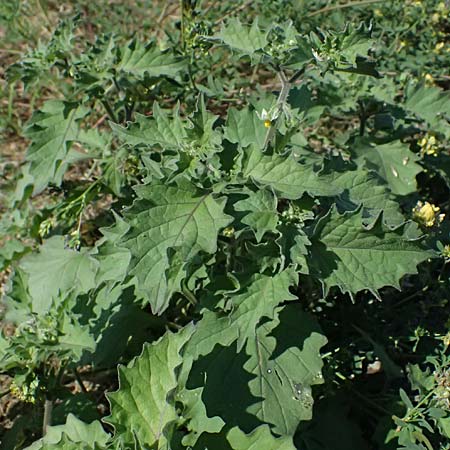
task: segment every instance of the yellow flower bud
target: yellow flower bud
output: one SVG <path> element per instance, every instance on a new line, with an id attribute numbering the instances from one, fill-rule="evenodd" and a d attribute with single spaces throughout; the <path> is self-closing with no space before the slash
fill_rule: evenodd
<path id="1" fill-rule="evenodd" d="M 416 206 L 413 209 L 413 216 L 414 220 L 426 227 L 430 227 L 434 226 L 436 222 L 440 223 L 444 218 L 445 214 L 439 214 L 440 208 L 428 202 L 424 202 L 418 201 Z"/>
<path id="2" fill-rule="evenodd" d="M 264 121 L 264 125 L 266 128 L 270 128 L 271 126 L 271 120 L 266 120 Z"/>
<path id="3" fill-rule="evenodd" d="M 444 47 L 445 43 L 444 42 L 440 42 L 436 44 L 435 47 L 435 51 L 438 52 Z"/>

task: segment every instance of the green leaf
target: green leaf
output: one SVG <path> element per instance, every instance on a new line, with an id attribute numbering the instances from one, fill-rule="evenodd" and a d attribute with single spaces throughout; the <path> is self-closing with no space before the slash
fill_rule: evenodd
<path id="1" fill-rule="evenodd" d="M 273 449 L 282 450 L 296 450 L 291 437 L 281 437 L 277 438 L 273 436 L 270 430 L 270 427 L 266 425 L 261 425 L 249 434 L 246 434 L 238 428 L 236 427 L 230 430 L 227 435 L 227 438 L 233 450 Z"/>
<path id="2" fill-rule="evenodd" d="M 324 196 L 334 196 L 339 194 L 339 190 L 331 183 L 332 179 L 327 175 L 322 176 L 316 172 L 314 167 L 316 160 L 298 160 L 292 155 L 285 157 L 274 154 L 269 156 L 262 153 L 262 151 L 254 146 L 252 146 L 245 150 L 245 157 L 243 165 L 243 176 L 254 180 L 257 185 L 268 186 L 283 197 L 290 199 L 298 199 L 306 192 L 311 195 Z"/>
<path id="3" fill-rule="evenodd" d="M 220 229 L 227 226 L 231 222 L 231 217 L 223 213 L 224 198 L 215 199 L 212 193 L 198 193 L 193 185 L 187 182 L 179 186 L 155 185 L 142 185 L 136 187 L 137 199 L 125 215 L 125 219 L 130 228 L 119 244 L 129 249 L 131 253 L 130 274 L 137 277 L 138 288 L 149 302 L 155 314 L 160 314 L 167 308 L 172 289 L 166 284 L 170 279 L 169 269 L 176 267 L 172 264 L 177 260 L 182 267 L 199 251 L 214 253 L 217 247 L 217 237 Z M 178 257 L 168 252 L 179 249 Z"/>
<path id="4" fill-rule="evenodd" d="M 404 218 L 400 210 L 398 203 L 392 199 L 392 195 L 387 187 L 376 173 L 367 171 L 363 169 L 354 170 L 353 168 L 344 167 L 343 170 L 331 164 L 321 172 L 327 171 L 333 179 L 333 183 L 337 190 L 342 192 L 336 199 L 336 204 L 340 212 L 347 210 L 354 210 L 361 205 L 363 205 L 363 216 L 367 217 L 368 222 L 375 220 L 383 210 L 383 220 L 389 225 L 399 225 L 404 222 Z"/>
<path id="5" fill-rule="evenodd" d="M 21 266 L 28 276 L 30 293 L 32 298 L 32 310 L 37 313 L 43 314 L 47 312 L 58 293 L 85 293 L 96 286 L 95 278 L 98 267 L 98 262 L 92 258 L 88 250 L 83 249 L 79 252 L 65 248 L 63 236 L 54 236 L 49 239 L 41 246 L 38 254 L 27 255 L 21 262 Z"/>
<path id="6" fill-rule="evenodd" d="M 450 115 L 450 93 L 434 86 L 429 87 L 421 83 L 416 84 L 409 84 L 405 91 L 405 99 L 404 108 L 412 112 L 418 117 L 427 122 L 433 130 L 443 133 L 448 138 L 450 138 L 450 134 L 448 122 Z"/>
<path id="7" fill-rule="evenodd" d="M 269 231 L 275 232 L 278 222 L 277 205 L 277 201 L 274 195 L 269 190 L 260 190 L 255 193 L 250 190 L 248 198 L 245 199 L 238 202 L 233 206 L 236 211 L 248 212 L 242 219 L 242 223 L 243 223 L 251 227 L 255 233 L 257 241 L 260 242 L 264 234 Z"/>
<path id="8" fill-rule="evenodd" d="M 245 330 L 248 337 L 244 348 L 239 352 L 237 342 L 217 345 L 208 353 L 198 358 L 193 364 L 187 385 L 189 389 L 203 387 L 202 398 L 207 410 L 208 417 L 220 416 L 228 426 L 237 426 L 248 432 L 262 423 L 271 424 L 276 434 L 293 436 L 300 420 L 307 420 L 311 418 L 313 401 L 311 386 L 323 382 L 321 373 L 322 361 L 318 352 L 327 341 L 317 330 L 317 326 L 310 316 L 304 313 L 292 304 L 274 311 L 274 320 L 264 322 L 254 330 L 252 326 Z M 193 341 L 186 350 L 186 354 L 192 354 L 190 350 L 205 353 L 206 346 L 211 343 L 203 343 L 207 339 L 206 332 L 200 342 L 194 333 Z M 218 339 L 211 325 L 207 324 L 210 331 L 209 340 L 225 342 L 222 338 L 228 331 L 224 329 Z M 229 328 L 235 327 L 231 323 Z"/>
<path id="9" fill-rule="evenodd" d="M 361 139 L 356 141 L 353 150 L 358 162 L 363 162 L 368 169 L 374 171 L 385 180 L 393 194 L 400 195 L 407 195 L 416 191 L 417 187 L 416 182 L 416 177 L 418 173 L 422 172 L 422 167 L 416 163 L 419 159 L 416 155 L 409 150 L 409 146 L 399 141 L 380 145 L 373 144 L 365 140 Z"/>
<path id="10" fill-rule="evenodd" d="M 219 433 L 225 425 L 224 421 L 219 417 L 208 417 L 206 407 L 202 400 L 202 388 L 198 388 L 192 390 L 184 389 L 178 394 L 177 398 L 184 406 L 182 417 L 188 421 L 186 428 L 188 429 L 189 433 L 183 437 L 182 442 L 184 446 L 193 446 L 202 433 Z"/>
<path id="11" fill-rule="evenodd" d="M 111 436 L 105 432 L 99 422 L 95 421 L 89 424 L 84 423 L 72 414 L 69 414 L 64 425 L 50 426 L 47 430 L 47 434 L 41 439 L 37 441 L 25 449 L 28 450 L 60 449 L 65 450 L 81 448 L 92 449 L 101 447 L 105 448 Z"/>
<path id="12" fill-rule="evenodd" d="M 16 239 L 12 239 L 5 242 L 0 249 L 0 270 L 2 270 L 8 266 L 11 262 L 18 259 L 25 254 L 31 249 L 25 246 L 22 242 Z"/>
<path id="13" fill-rule="evenodd" d="M 173 78 L 187 67 L 186 62 L 183 58 L 173 55 L 169 50 L 161 51 L 156 47 L 156 43 L 152 42 L 144 46 L 136 40 L 132 40 L 126 47 L 122 48 L 119 56 L 120 60 L 116 69 L 135 76 L 141 78 L 145 76 L 158 77 L 165 75 Z"/>
<path id="14" fill-rule="evenodd" d="M 251 26 L 243 25 L 238 18 L 231 18 L 226 24 L 222 24 L 220 33 L 216 35 L 216 38 L 232 49 L 237 50 L 240 54 L 245 55 L 253 56 L 255 52 L 264 48 L 267 44 L 267 38 L 268 32 L 260 30 L 257 19 L 254 20 Z"/>
<path id="15" fill-rule="evenodd" d="M 187 136 L 182 120 L 180 119 L 178 109 L 175 110 L 172 118 L 169 117 L 166 111 L 162 110 L 156 102 L 153 106 L 153 117 L 148 117 L 140 114 L 136 114 L 136 121 L 132 123 L 126 128 L 113 123 L 110 124 L 116 135 L 125 143 L 132 146 L 140 145 L 151 146 L 156 146 L 164 150 L 169 149 L 181 149 Z"/>
<path id="16" fill-rule="evenodd" d="M 318 327 L 313 318 L 299 309 L 296 305 L 292 304 L 277 310 L 278 316 L 272 322 L 261 325 L 258 329 L 254 340 L 248 340 L 246 352 L 251 355 L 244 368 L 255 376 L 249 383 L 251 393 L 257 399 L 262 399 L 248 407 L 247 411 L 255 415 L 264 423 L 273 424 L 273 430 L 276 434 L 293 436 L 300 421 L 311 419 L 313 403 L 312 386 L 323 383 L 323 377 L 321 371 L 323 364 L 320 354 L 320 348 L 326 344 L 327 340 L 320 332 Z"/>
<path id="17" fill-rule="evenodd" d="M 111 408 L 111 414 L 104 421 L 115 427 L 115 436 L 123 438 L 128 444 L 134 442 L 134 435 L 141 444 L 150 447 L 156 445 L 161 449 L 170 439 L 170 429 L 178 420 L 178 416 L 174 401 L 174 391 L 178 385 L 176 370 L 183 362 L 182 349 L 191 336 L 194 330 L 193 326 L 188 326 L 176 334 L 168 332 L 159 340 L 151 344 L 146 344 L 141 355 L 133 360 L 127 367 L 119 366 L 119 390 L 107 395 Z"/>
<path id="18" fill-rule="evenodd" d="M 25 130 L 25 136 L 33 141 L 27 151 L 27 160 L 31 162 L 30 173 L 34 179 L 34 187 L 33 194 L 39 194 L 51 182 L 59 185 L 66 166 L 70 148 L 72 143 L 83 139 L 83 134 L 89 135 L 89 132 L 81 132 L 79 121 L 88 113 L 88 109 L 76 103 L 70 103 L 57 100 L 51 100 L 44 103 L 42 108 L 33 114 Z"/>
<path id="19" fill-rule="evenodd" d="M 217 317 L 217 313 L 206 310 L 203 311 L 203 318 L 197 325 L 197 330 L 189 344 L 189 353 L 196 356 L 209 354 L 216 344 L 227 346 L 238 340 L 238 352 L 242 349 L 248 339 L 252 339 L 259 323 L 262 318 L 273 318 L 275 309 L 281 302 L 296 299 L 289 291 L 289 287 L 297 282 L 297 277 L 289 271 L 285 271 L 273 276 L 256 274 L 237 292 L 233 294 L 228 294 L 232 307 L 231 313 L 224 317 Z"/>
<path id="20" fill-rule="evenodd" d="M 416 265 L 433 256 L 433 253 L 424 249 L 418 240 L 411 240 L 406 237 L 406 226 L 402 225 L 394 229 L 386 229 L 380 215 L 374 224 L 369 227 L 363 227 L 364 220 L 360 210 L 340 215 L 334 206 L 325 217 L 320 219 L 315 228 L 311 240 L 309 262 L 311 273 L 321 281 L 326 294 L 331 286 L 338 286 L 342 292 L 353 294 L 363 290 L 368 289 L 377 295 L 377 290 L 384 286 L 393 286 L 400 289 L 399 281 L 404 275 L 417 273 Z"/>
<path id="21" fill-rule="evenodd" d="M 256 147 L 260 149 L 264 148 L 265 137 L 267 129 L 265 128 L 262 120 L 257 116 L 256 112 L 246 108 L 239 111 L 231 107 L 228 111 L 226 126 L 224 132 L 224 138 L 231 142 L 239 144 L 243 148 L 252 144 Z"/>
<path id="22" fill-rule="evenodd" d="M 448 438 L 450 438 L 450 417 L 447 417 L 443 418 L 439 418 L 438 422 L 439 424 L 440 429 L 441 429 L 444 436 Z"/>
<path id="23" fill-rule="evenodd" d="M 99 228 L 104 237 L 96 242 L 97 253 L 92 255 L 99 261 L 99 267 L 96 278 L 97 284 L 107 281 L 123 281 L 126 276 L 131 257 L 129 250 L 118 245 L 119 241 L 126 233 L 129 229 L 128 224 L 119 216 L 113 210 L 113 214 L 116 221 L 114 225 L 108 228 Z"/>

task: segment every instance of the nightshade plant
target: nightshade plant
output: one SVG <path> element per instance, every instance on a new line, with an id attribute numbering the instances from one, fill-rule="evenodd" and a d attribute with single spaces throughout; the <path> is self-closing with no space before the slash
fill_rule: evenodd
<path id="1" fill-rule="evenodd" d="M 0 264 L 10 272 L 4 295 L 4 321 L 10 325 L 0 338 L 0 370 L 14 378 L 10 392 L 39 411 L 33 417 L 40 425 L 19 422 L 9 433 L 10 448 L 49 449 L 314 449 L 365 448 L 450 449 L 450 373 L 448 321 L 441 320 L 433 337 L 418 325 L 407 345 L 402 340 L 403 330 L 387 323 L 399 303 L 410 301 L 411 292 L 431 283 L 435 294 L 448 301 L 449 228 L 445 216 L 449 200 L 441 199 L 440 207 L 424 196 L 427 184 L 439 179 L 448 199 L 450 95 L 442 89 L 411 77 L 391 78 L 377 68 L 377 42 L 372 21 L 304 33 L 291 21 L 268 23 L 264 13 L 245 23 L 232 15 L 218 26 L 202 16 L 196 1 L 182 1 L 179 39 L 144 42 L 106 33 L 87 43 L 77 31 L 83 16 L 63 20 L 46 44 L 41 43 L 8 69 L 8 80 L 36 90 L 46 78 L 58 81 L 61 95 L 40 104 L 22 131 L 31 144 L 2 220 L 3 246 L 0 252 Z M 113 376 L 117 363 L 118 385 L 106 394 L 109 410 L 99 417 L 93 385 L 103 371 Z M 396 358 L 402 349 L 418 348 L 424 335 L 433 341 L 426 360 Z M 357 395 L 378 420 L 362 418 L 348 399 Z M 367 396 L 359 391 L 368 383 Z"/>

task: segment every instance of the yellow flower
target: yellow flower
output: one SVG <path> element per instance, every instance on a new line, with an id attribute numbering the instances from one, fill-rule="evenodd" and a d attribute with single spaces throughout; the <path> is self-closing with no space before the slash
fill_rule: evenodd
<path id="1" fill-rule="evenodd" d="M 445 46 L 445 43 L 444 42 L 440 42 L 436 44 L 435 47 L 434 51 L 437 53 L 438 52 Z"/>
<path id="2" fill-rule="evenodd" d="M 379 9 L 378 8 L 374 10 L 374 15 L 377 17 L 381 17 L 383 16 L 383 12 Z"/>
<path id="3" fill-rule="evenodd" d="M 424 79 L 425 79 L 425 83 L 428 85 L 433 85 L 434 83 L 434 79 L 432 75 L 428 73 L 426 73 Z"/>
<path id="4" fill-rule="evenodd" d="M 402 40 L 401 42 L 400 40 L 399 49 L 401 49 L 407 46 L 407 41 Z"/>
<path id="5" fill-rule="evenodd" d="M 428 202 L 424 202 L 418 201 L 416 205 L 413 209 L 413 216 L 414 220 L 426 227 L 430 227 L 434 226 L 436 222 L 441 223 L 445 216 L 444 214 L 439 214 L 440 208 Z"/>
<path id="6" fill-rule="evenodd" d="M 278 112 L 276 108 L 272 108 L 268 111 L 264 109 L 260 112 L 262 113 L 256 112 L 259 118 L 263 121 L 264 125 L 266 128 L 270 128 L 272 124 L 272 122 L 278 118 Z"/>
<path id="7" fill-rule="evenodd" d="M 442 258 L 443 256 L 446 260 L 450 260 L 450 244 L 446 244 L 448 245 L 445 245 L 441 252 Z M 450 340 L 450 332 L 448 335 Z"/>
<path id="8" fill-rule="evenodd" d="M 438 13 L 434 13 L 431 18 L 432 22 L 435 23 L 439 22 L 440 18 L 440 14 Z"/>
<path id="9" fill-rule="evenodd" d="M 230 238 L 234 236 L 235 232 L 235 231 L 234 227 L 227 227 L 222 231 L 223 236 L 228 237 Z"/>

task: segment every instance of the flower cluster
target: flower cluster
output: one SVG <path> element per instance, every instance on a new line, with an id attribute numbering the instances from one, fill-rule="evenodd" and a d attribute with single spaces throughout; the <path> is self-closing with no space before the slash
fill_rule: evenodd
<path id="1" fill-rule="evenodd" d="M 434 374 L 437 386 L 434 392 L 434 399 L 438 405 L 447 409 L 450 409 L 450 369 L 437 372 Z"/>
<path id="2" fill-rule="evenodd" d="M 426 227 L 431 227 L 438 223 L 442 222 L 446 214 L 439 214 L 440 208 L 428 202 L 424 202 L 418 201 L 416 205 L 413 209 L 413 217 L 415 221 L 422 225 Z"/>
<path id="3" fill-rule="evenodd" d="M 29 384 L 25 383 L 19 385 L 14 379 L 10 387 L 10 393 L 23 402 L 35 404 L 37 393 L 39 386 L 39 378 L 34 378 Z"/>
<path id="4" fill-rule="evenodd" d="M 418 141 L 418 145 L 420 146 L 422 155 L 428 155 L 437 156 L 439 151 L 439 147 L 436 140 L 435 136 L 428 134 Z"/>
<path id="5" fill-rule="evenodd" d="M 446 260 L 450 261 L 450 244 L 448 244 L 444 246 L 441 251 L 441 256 Z M 449 344 L 450 346 L 450 341 Z"/>

